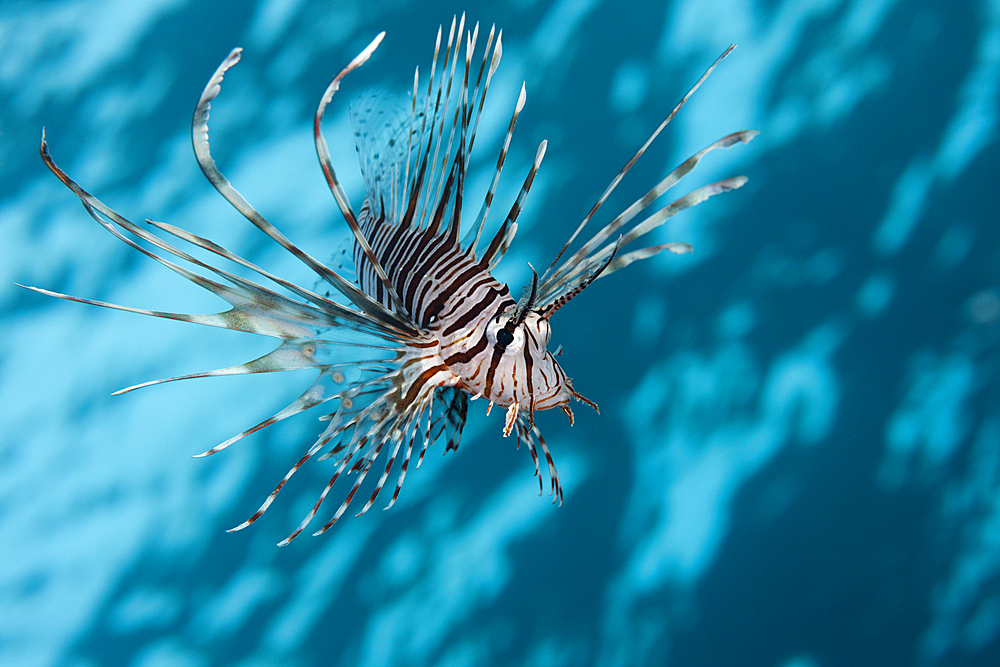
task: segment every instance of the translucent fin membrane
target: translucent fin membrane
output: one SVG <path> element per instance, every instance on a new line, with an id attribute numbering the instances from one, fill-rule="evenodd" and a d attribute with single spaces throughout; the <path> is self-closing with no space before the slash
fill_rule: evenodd
<path id="1" fill-rule="evenodd" d="M 464 34 L 465 16 L 454 18 L 446 37 L 439 28 L 426 85 L 421 85 L 420 70 L 415 71 L 413 93 L 409 100 L 379 91 L 365 95 L 351 106 L 351 119 L 366 185 L 370 216 L 364 231 L 370 235 L 374 225 L 385 223 L 406 227 L 414 226 L 449 239 L 452 246 L 479 260 L 484 269 L 495 267 L 514 238 L 517 220 L 545 152 L 544 141 L 508 215 L 485 250 L 478 249 L 509 148 L 515 122 L 525 103 L 525 89 L 522 85 L 489 188 L 473 224 L 462 237 L 461 220 L 466 176 L 488 90 L 502 56 L 502 34 L 492 26 L 485 39 L 486 44 L 481 57 L 475 54 L 479 37 L 478 23 Z"/>
<path id="2" fill-rule="evenodd" d="M 539 430 L 533 423 L 526 413 L 520 413 L 517 418 L 515 424 L 519 444 L 523 442 L 527 446 L 535 467 L 535 474 L 539 482 L 539 495 L 544 494 L 544 487 L 539 465 L 538 448 L 540 447 L 546 460 L 550 476 L 550 493 L 553 497 L 553 504 L 557 503 L 561 506 L 563 502 L 563 491 L 555 465 L 546 443 Z"/>
<path id="3" fill-rule="evenodd" d="M 388 309 L 298 247 L 263 218 L 222 175 L 211 156 L 208 140 L 209 105 L 219 94 L 224 73 L 240 59 L 238 48 L 216 70 L 197 105 L 192 124 L 192 139 L 199 164 L 214 187 L 250 221 L 348 299 L 353 309 L 272 274 L 213 242 L 169 224 L 147 221 L 149 228 L 136 225 L 81 188 L 52 162 L 43 133 L 40 152 L 48 168 L 78 196 L 91 217 L 117 238 L 191 282 L 227 301 L 231 308 L 220 313 L 196 314 L 163 312 L 112 304 L 30 287 L 37 292 L 77 302 L 152 316 L 271 336 L 281 341 L 275 350 L 243 364 L 136 384 L 117 393 L 177 380 L 228 375 L 308 369 L 317 370 L 317 377 L 292 403 L 276 413 L 198 456 L 212 455 L 263 428 L 321 404 L 332 402 L 334 409 L 321 418 L 327 422 L 324 431 L 280 481 L 258 510 L 234 531 L 251 524 L 264 513 L 291 477 L 311 458 L 333 458 L 336 472 L 305 520 L 282 544 L 297 536 L 315 514 L 343 470 L 357 475 L 354 485 L 329 522 L 319 532 L 327 529 L 343 514 L 384 448 L 392 452 L 362 513 L 374 503 L 406 442 L 391 504 L 397 499 L 415 443 L 421 442 L 420 456 L 442 432 L 448 433 L 447 451 L 455 447 L 465 419 L 466 398 L 447 388 L 439 390 L 442 381 L 434 375 L 434 343 L 414 327 L 406 314 Z M 382 37 L 377 38 L 336 77 L 321 102 L 316 116 L 317 150 L 334 195 L 346 203 L 341 209 L 350 224 L 353 215 L 329 164 L 329 156 L 318 130 L 323 110 L 344 75 L 367 60 Z M 280 292 L 197 258 L 166 240 L 167 235 L 252 272 L 287 292 Z"/>
<path id="4" fill-rule="evenodd" d="M 467 357 L 482 366 L 480 343 L 491 360 L 480 394 L 507 408 L 504 435 L 515 431 L 530 453 L 543 492 L 539 450 L 548 468 L 553 502 L 563 503 L 563 491 L 551 454 L 533 420 L 533 411 L 560 407 L 572 421 L 571 398 L 597 406 L 576 392 L 553 359 L 550 369 L 564 384 L 538 399 L 529 375 L 522 384 L 526 391 L 500 397 L 490 389 L 512 378 L 511 370 L 494 386 L 506 343 L 487 347 L 487 337 L 470 325 L 469 344 L 446 356 L 448 328 L 437 332 L 430 325 L 442 310 L 435 310 L 419 328 L 369 242 L 370 238 L 395 273 L 403 248 L 399 238 L 409 235 L 413 248 L 443 253 L 435 261 L 465 264 L 460 275 L 496 285 L 487 295 L 457 300 L 474 308 L 451 323 L 454 334 L 477 319 L 477 309 L 509 316 L 503 330 L 509 334 L 532 319 L 539 324 L 599 277 L 663 251 L 690 252 L 687 243 L 668 243 L 619 252 L 679 212 L 747 182 L 742 175 L 700 187 L 665 205 L 655 204 L 711 151 L 751 141 L 756 131 L 737 132 L 714 142 L 688 159 L 560 263 L 562 257 L 634 163 L 732 47 L 710 67 L 612 181 L 541 278 L 534 271 L 530 288 L 517 303 L 486 273 L 499 263 L 517 232 L 517 221 L 547 148 L 541 141 L 516 200 L 484 249 L 479 247 L 526 91 L 522 85 L 487 193 L 471 228 L 460 237 L 466 175 L 490 83 L 502 56 L 502 34 L 490 28 L 481 57 L 475 54 L 480 25 L 466 31 L 464 15 L 453 20 L 445 41 L 439 28 L 429 75 L 423 93 L 417 70 L 410 100 L 375 92 L 364 97 L 350 110 L 368 198 L 358 220 L 337 177 L 321 129 L 324 112 L 346 75 L 370 59 L 385 34 L 380 34 L 334 77 L 319 101 L 313 124 L 315 148 L 325 179 L 354 238 L 357 284 L 314 258 L 268 222 L 221 173 L 210 152 L 208 119 L 226 73 L 240 60 L 240 49 L 234 49 L 212 75 L 197 104 L 192 121 L 192 141 L 197 161 L 210 182 L 243 216 L 342 296 L 341 303 L 273 274 L 209 240 L 164 222 L 136 225 L 81 188 L 53 163 L 43 134 L 40 152 L 47 166 L 77 196 L 92 217 L 119 240 L 230 304 L 226 311 L 204 314 L 174 313 L 123 306 L 31 288 L 46 295 L 129 312 L 269 336 L 279 340 L 274 350 L 242 364 L 139 383 L 116 393 L 184 379 L 308 369 L 317 373 L 310 385 L 286 407 L 197 456 L 209 456 L 270 425 L 326 403 L 323 430 L 248 519 L 231 530 L 241 530 L 260 518 L 299 469 L 312 459 L 329 460 L 333 471 L 311 509 L 281 545 L 289 543 L 315 519 L 336 482 L 345 474 L 355 476 L 344 498 L 314 535 L 328 530 L 343 516 L 373 470 L 370 492 L 357 514 L 371 509 L 395 470 L 396 484 L 387 508 L 395 504 L 415 453 L 418 468 L 432 442 L 445 439 L 444 453 L 458 449 L 469 406 L 468 377 L 452 370 L 454 360 Z M 524 367 L 551 358 L 545 350 L 549 331 L 546 324 L 535 357 L 525 356 Z M 440 281 L 448 297 L 467 295 L 453 279 Z M 400 288 L 412 304 L 415 284 L 400 280 Z M 383 223 L 394 225 L 393 236 L 372 234 Z"/>

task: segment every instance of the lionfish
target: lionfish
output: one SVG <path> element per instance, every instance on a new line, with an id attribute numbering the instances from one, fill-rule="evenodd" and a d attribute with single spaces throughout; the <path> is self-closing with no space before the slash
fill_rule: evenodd
<path id="1" fill-rule="evenodd" d="M 265 512 L 291 477 L 311 458 L 334 459 L 335 469 L 315 504 L 295 530 L 279 544 L 286 545 L 308 525 L 343 472 L 357 476 L 347 496 L 316 536 L 337 523 L 383 452 L 388 452 L 378 480 L 358 517 L 372 507 L 401 454 L 394 491 L 386 509 L 396 502 L 416 447 L 418 468 L 428 447 L 443 436 L 446 452 L 458 449 L 470 399 L 507 409 L 502 435 L 514 432 L 532 456 L 541 494 L 544 486 L 539 469 L 539 449 L 547 464 L 553 501 L 563 502 L 563 492 L 551 453 L 533 419 L 534 412 L 559 407 L 573 424 L 572 399 L 598 408 L 576 390 L 548 347 L 551 317 L 597 279 L 662 251 L 682 254 L 692 250 L 685 242 L 654 245 L 622 254 L 621 250 L 683 210 L 747 182 L 744 176 L 728 178 L 699 188 L 663 206 L 626 228 L 713 150 L 751 141 L 756 130 L 730 134 L 691 156 L 560 263 L 564 254 L 635 162 L 733 47 L 729 47 L 708 69 L 618 173 L 541 276 L 532 268 L 532 280 L 518 300 L 492 274 L 516 235 L 517 220 L 547 148 L 542 140 L 513 205 L 487 244 L 483 234 L 517 119 L 526 101 L 523 83 L 488 188 L 473 224 L 461 235 L 467 170 L 490 83 L 500 61 L 502 33 L 491 28 L 481 60 L 474 59 L 480 26 L 465 30 L 465 17 L 452 21 L 442 55 L 442 28 L 438 29 L 429 79 L 423 90 L 417 68 L 412 92 L 403 97 L 371 92 L 352 103 L 350 115 L 367 195 L 357 215 L 335 173 L 321 127 L 324 112 L 346 75 L 369 60 L 386 33 L 381 33 L 335 76 L 320 100 L 312 126 L 321 169 L 353 237 L 354 281 L 300 249 L 250 205 L 219 170 L 209 150 L 208 123 L 211 102 L 218 96 L 225 73 L 240 60 L 241 48 L 234 49 L 212 75 L 197 104 L 192 123 L 193 148 L 200 167 L 214 188 L 253 224 L 307 266 L 335 292 L 336 300 L 273 274 L 209 240 L 164 222 L 146 221 L 159 235 L 126 219 L 77 184 L 51 160 L 43 130 L 40 153 L 47 167 L 78 196 L 89 215 L 120 240 L 230 304 L 230 309 L 214 314 L 170 313 L 123 306 L 29 287 L 36 292 L 80 303 L 274 337 L 281 341 L 273 351 L 241 365 L 145 382 L 114 393 L 182 379 L 303 369 L 318 370 L 318 376 L 296 400 L 270 417 L 197 456 L 213 455 L 256 431 L 311 408 L 331 402 L 335 407 L 321 418 L 327 426 L 251 517 L 230 531 L 247 528 Z M 287 295 L 192 256 L 167 240 L 172 236 L 261 276 L 286 291 Z"/>

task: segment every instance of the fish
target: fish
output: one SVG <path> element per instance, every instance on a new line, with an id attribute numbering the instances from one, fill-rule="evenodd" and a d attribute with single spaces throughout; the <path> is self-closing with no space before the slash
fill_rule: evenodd
<path id="1" fill-rule="evenodd" d="M 33 287 L 27 289 L 61 299 L 155 317 L 224 328 L 278 339 L 277 347 L 255 359 L 234 366 L 144 382 L 119 390 L 116 394 L 177 380 L 307 369 L 318 375 L 294 401 L 264 420 L 196 456 L 209 456 L 274 423 L 325 404 L 324 428 L 254 513 L 230 532 L 245 529 L 263 515 L 295 473 L 310 460 L 332 460 L 332 474 L 301 523 L 278 546 L 287 545 L 311 523 L 338 479 L 345 473 L 355 480 L 338 508 L 314 535 L 325 533 L 342 517 L 371 471 L 379 476 L 358 517 L 369 510 L 395 470 L 395 488 L 385 510 L 397 501 L 413 457 L 418 469 L 429 447 L 443 439 L 445 453 L 458 449 L 470 401 L 484 400 L 487 416 L 495 406 L 504 410 L 503 437 L 514 433 L 532 457 L 541 495 L 545 492 L 539 457 L 545 457 L 553 503 L 563 504 L 564 493 L 551 452 L 534 421 L 534 412 L 559 408 L 573 425 L 572 401 L 599 408 L 577 391 L 557 359 L 562 350 L 550 351 L 551 318 L 595 281 L 662 252 L 684 254 L 693 250 L 688 243 L 671 242 L 625 251 L 626 247 L 688 208 L 747 183 L 741 175 L 699 187 L 664 204 L 660 198 L 712 151 L 750 142 L 757 130 L 729 133 L 687 159 L 571 253 L 567 253 L 632 166 L 735 45 L 718 57 L 611 181 L 541 276 L 529 263 L 532 279 L 517 298 L 492 274 L 515 238 L 519 217 L 547 149 L 542 140 L 514 201 L 491 235 L 486 225 L 526 92 L 522 84 L 489 185 L 471 225 L 463 225 L 467 173 L 488 91 L 502 56 L 502 31 L 490 28 L 481 57 L 476 55 L 480 24 L 467 28 L 464 15 L 452 18 L 446 40 L 439 26 L 426 85 L 416 69 L 412 91 L 397 96 L 380 90 L 361 95 L 351 104 L 350 115 L 365 188 L 365 198 L 357 214 L 337 176 L 321 126 L 325 111 L 347 75 L 367 62 L 385 37 L 381 32 L 335 76 L 321 97 L 313 119 L 314 142 L 322 172 L 353 239 L 354 278 L 309 255 L 263 217 L 221 173 L 210 151 L 208 119 L 226 74 L 240 59 L 241 48 L 234 49 L 211 76 L 196 106 L 191 129 L 195 158 L 211 185 L 249 221 L 308 268 L 326 289 L 311 289 L 274 274 L 215 243 L 166 222 L 133 223 L 82 188 L 53 162 L 43 128 L 40 153 L 45 164 L 80 200 L 92 218 L 124 243 L 230 304 L 223 312 L 204 314 L 163 312 L 114 304 Z M 197 259 L 184 244 L 206 251 L 213 260 Z M 233 273 L 234 265 L 250 271 L 254 280 Z"/>

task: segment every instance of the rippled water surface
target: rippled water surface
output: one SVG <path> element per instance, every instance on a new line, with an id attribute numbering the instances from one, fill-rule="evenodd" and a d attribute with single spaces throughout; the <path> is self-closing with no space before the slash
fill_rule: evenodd
<path id="1" fill-rule="evenodd" d="M 256 3 L 79 0 L 5 3 L 0 10 L 0 558 L 0 664 L 25 666 L 324 665 L 732 665 L 736 666 L 1000 665 L 1000 227 L 997 216 L 1000 0 L 802 0 L 633 2 L 583 0 L 483 3 L 261 1 Z M 346 114 L 348 98 L 374 86 L 405 92 L 416 65 L 427 68 L 436 27 L 464 8 L 471 19 L 503 27 L 504 57 L 483 119 L 470 192 L 483 192 L 522 80 L 528 90 L 498 201 L 510 202 L 542 138 L 549 151 L 500 275 L 518 290 L 533 266 L 544 267 L 611 178 L 706 66 L 732 41 L 739 45 L 625 180 L 607 211 L 620 210 L 691 153 L 733 130 L 755 128 L 762 134 L 748 147 L 712 154 L 691 177 L 693 186 L 745 172 L 749 185 L 674 218 L 661 239 L 693 243 L 691 256 L 659 256 L 599 282 L 553 319 L 553 341 L 576 388 L 602 406 L 600 416 L 581 408 L 571 429 L 561 415 L 538 415 L 566 486 L 562 509 L 539 497 L 529 455 L 501 437 L 502 419 L 475 402 L 460 452 L 442 458 L 435 446 L 390 511 L 346 518 L 324 536 L 274 547 L 299 521 L 330 473 L 322 464 L 304 470 L 260 522 L 236 535 L 223 532 L 247 518 L 320 429 L 311 414 L 286 422 L 206 460 L 190 458 L 283 407 L 310 379 L 304 374 L 181 382 L 112 397 L 110 392 L 145 380 L 236 364 L 268 350 L 268 344 L 243 335 L 61 302 L 21 290 L 14 282 L 145 308 L 207 313 L 223 306 L 103 232 L 37 158 L 43 125 L 55 160 L 83 186 L 135 221 L 153 217 L 204 235 L 292 280 L 315 280 L 229 207 L 204 180 L 191 154 L 188 123 L 202 86 L 234 45 L 246 49 L 212 110 L 212 150 L 222 170 L 262 213 L 312 254 L 338 262 L 347 234 L 312 152 L 310 116 L 330 77 L 382 29 L 387 38 L 369 63 L 347 79 L 324 124 L 338 171 L 357 209 L 364 195 Z"/>

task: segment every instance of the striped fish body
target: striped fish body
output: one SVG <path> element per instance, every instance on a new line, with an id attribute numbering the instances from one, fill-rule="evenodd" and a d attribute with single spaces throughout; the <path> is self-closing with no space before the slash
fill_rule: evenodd
<path id="1" fill-rule="evenodd" d="M 426 230 L 375 220 L 366 201 L 360 213 L 360 220 L 368 242 L 407 312 L 434 344 L 410 352 L 408 364 L 417 364 L 422 372 L 411 379 L 423 385 L 454 386 L 471 396 L 505 408 L 518 407 L 510 416 L 514 419 L 522 406 L 530 415 L 533 411 L 560 407 L 573 418 L 569 403 L 574 396 L 569 379 L 547 347 L 550 337 L 548 320 L 530 312 L 522 325 L 513 329 L 511 342 L 502 347 L 497 345 L 497 333 L 511 316 L 517 305 L 508 287 L 496 280 L 488 270 L 446 236 L 431 234 Z M 387 290 L 360 246 L 355 244 L 354 257 L 359 285 L 367 294 L 387 307 L 391 305 Z"/>
<path id="2" fill-rule="evenodd" d="M 518 218 L 546 149 L 542 141 L 517 197 L 490 241 L 485 243 L 485 224 L 526 91 L 522 85 L 489 188 L 473 224 L 461 235 L 465 177 L 490 81 L 501 58 L 501 37 L 491 29 L 478 67 L 473 64 L 479 25 L 466 32 L 464 17 L 452 21 L 441 62 L 442 33 L 439 29 L 428 83 L 422 91 L 417 75 L 409 98 L 369 93 L 350 109 L 367 197 L 357 216 L 336 176 L 321 126 L 323 114 L 346 75 L 369 60 L 384 36 L 383 32 L 335 77 L 322 98 L 314 118 L 314 138 L 320 166 L 354 240 L 355 281 L 349 280 L 296 246 L 253 207 L 220 172 L 209 150 L 208 123 L 210 104 L 218 96 L 225 73 L 239 61 L 240 49 L 234 49 L 211 77 L 195 109 L 191 132 L 196 157 L 209 182 L 247 219 L 327 283 L 336 296 L 322 295 L 275 275 L 208 240 L 161 221 L 138 226 L 83 189 L 52 161 L 44 135 L 40 152 L 46 164 L 105 229 L 140 252 L 231 304 L 229 310 L 213 314 L 168 313 L 116 305 L 35 288 L 36 292 L 86 304 L 269 336 L 281 341 L 274 350 L 245 364 L 142 383 L 117 393 L 174 380 L 312 368 L 318 376 L 292 404 L 200 455 L 213 454 L 273 423 L 327 403 L 334 408 L 321 417 L 327 425 L 249 519 L 231 530 L 242 530 L 262 516 L 291 477 L 310 459 L 332 459 L 333 473 L 310 511 L 281 546 L 304 531 L 343 472 L 354 476 L 354 484 L 328 522 L 314 534 L 325 532 L 342 517 L 370 471 L 379 473 L 361 515 L 372 506 L 393 470 L 397 479 L 389 506 L 396 502 L 415 451 L 417 467 L 431 443 L 444 439 L 446 452 L 458 447 L 470 400 L 479 398 L 507 409 L 503 435 L 514 433 L 532 457 L 541 493 L 540 452 L 548 469 L 554 503 L 564 497 L 552 456 L 533 419 L 534 411 L 561 408 L 573 422 L 572 399 L 596 406 L 578 393 L 548 348 L 551 316 L 598 278 L 665 250 L 679 254 L 690 251 L 686 243 L 664 243 L 623 253 L 619 251 L 685 209 L 746 183 L 742 175 L 705 185 L 663 205 L 653 205 L 709 152 L 750 141 L 756 131 L 736 132 L 714 142 L 687 160 L 563 259 L 566 252 L 636 160 L 731 49 L 727 50 L 690 90 L 617 175 L 541 276 L 532 269 L 533 280 L 517 300 L 491 273 L 515 237 Z M 261 285 L 173 245 L 179 240 L 265 279 Z"/>

